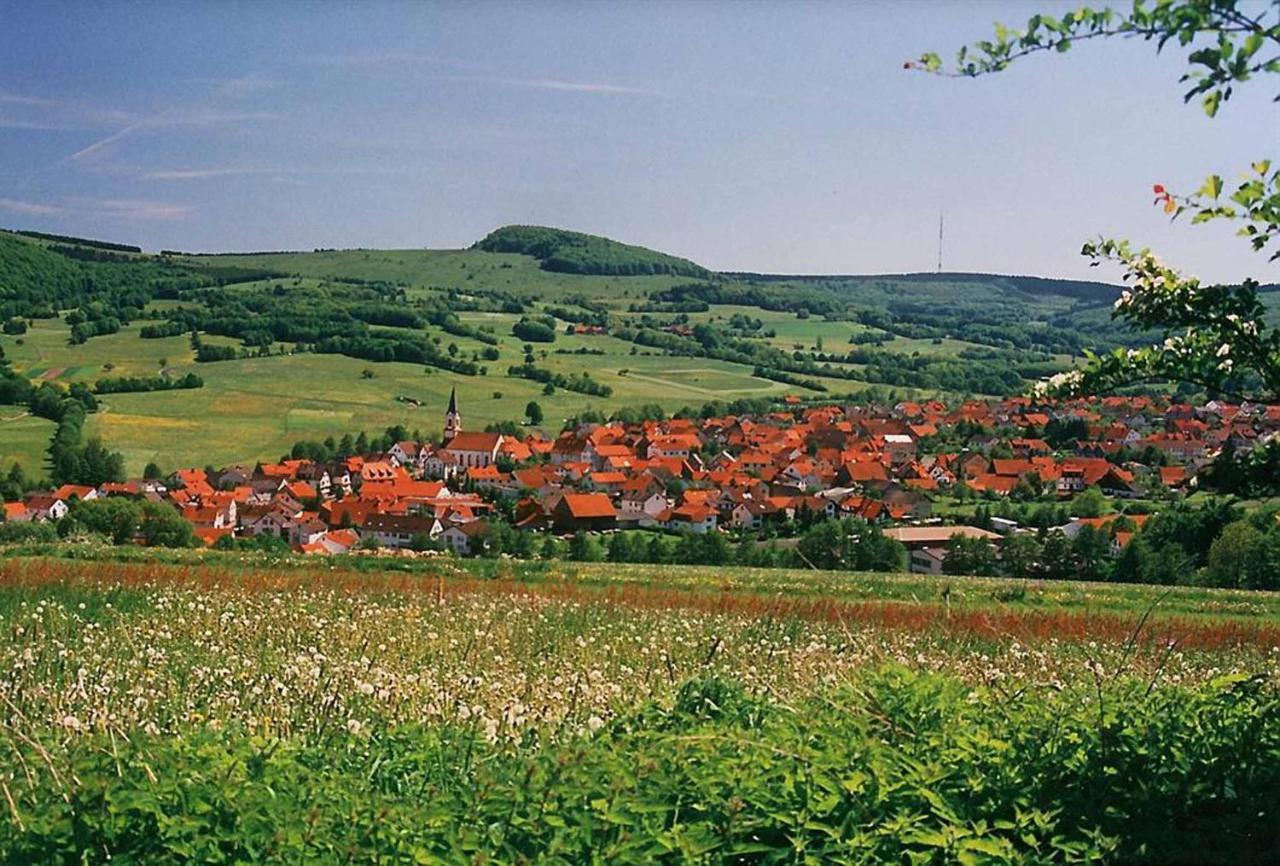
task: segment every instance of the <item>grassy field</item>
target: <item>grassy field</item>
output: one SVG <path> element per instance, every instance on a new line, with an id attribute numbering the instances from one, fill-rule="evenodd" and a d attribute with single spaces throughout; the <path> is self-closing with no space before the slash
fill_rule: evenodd
<path id="1" fill-rule="evenodd" d="M 78 346 L 68 345 L 69 326 L 58 320 L 37 320 L 23 337 L 0 336 L 0 343 L 16 370 L 35 378 L 67 383 L 123 375 L 156 375 L 163 368 L 180 375 L 194 370 L 206 383 L 198 390 L 109 395 L 86 429 L 125 455 L 129 472 L 138 473 L 151 460 L 166 468 L 277 458 L 296 441 L 364 430 L 374 432 L 396 423 L 437 436 L 450 389 L 458 387 L 465 426 L 478 430 L 488 423 L 523 419 L 526 403 L 535 399 L 544 409 L 548 431 L 555 433 L 564 419 L 590 409 L 609 413 L 622 406 L 655 403 L 670 411 L 712 400 L 812 392 L 753 377 L 748 366 L 710 359 L 671 359 L 656 355 L 631 354 L 632 344 L 608 337 L 559 334 L 555 343 L 539 346 L 538 366 L 567 374 L 586 372 L 614 390 L 608 399 L 561 390 L 544 396 L 542 384 L 505 375 L 509 366 L 522 363 L 521 341 L 509 334 L 515 315 L 484 313 L 463 316 L 464 321 L 492 326 L 502 339 L 499 361 L 488 361 L 488 376 L 470 377 L 411 364 L 370 362 L 334 355 L 299 354 L 196 364 L 186 335 L 145 341 L 138 337 L 141 321 Z M 43 422 L 23 421 L 0 427 L 16 435 L 0 437 L 5 466 L 17 459 L 29 473 L 38 475 L 44 448 L 37 431 L 52 429 Z M 427 329 L 466 353 L 485 347 L 480 342 Z M 858 391 L 859 383 L 827 380 L 833 394 Z M 402 395 L 422 401 L 421 409 L 395 400 Z M 581 348 L 604 351 L 604 355 L 564 354 Z M 236 345 L 228 338 L 205 337 L 206 343 Z"/>
<path id="2" fill-rule="evenodd" d="M 55 426 L 52 421 L 31 416 L 17 407 L 5 407 L 0 415 L 0 465 L 6 473 L 13 463 L 18 463 L 30 477 L 40 477 L 43 472 L 44 455 Z"/>
<path id="3" fill-rule="evenodd" d="M 1280 781 L 1280 721 L 1274 711 L 1280 674 L 1280 606 L 1275 595 L 1083 585 L 1022 588 L 1012 581 L 938 581 L 905 576 L 376 559 L 328 564 L 187 552 L 165 554 L 79 547 L 63 558 L 0 556 L 0 738 L 12 760 L 1 766 L 0 860 L 15 862 L 222 860 L 272 862 L 948 863 L 1264 863 L 1280 841 L 1268 806 Z"/>
<path id="4" fill-rule="evenodd" d="M 245 255 L 196 256 L 188 259 L 192 262 L 268 269 L 292 276 L 312 278 L 356 277 L 371 280 L 383 280 L 422 290 L 455 288 L 461 290 L 497 289 L 524 297 L 553 301 L 575 294 L 616 301 L 641 300 L 651 292 L 690 281 L 688 277 L 670 276 L 644 276 L 618 277 L 566 274 L 542 270 L 535 259 L 528 256 L 472 250 L 425 250 L 353 250 Z"/>

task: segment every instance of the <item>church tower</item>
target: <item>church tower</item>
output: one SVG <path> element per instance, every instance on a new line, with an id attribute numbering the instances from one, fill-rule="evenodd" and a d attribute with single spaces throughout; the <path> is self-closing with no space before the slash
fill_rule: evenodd
<path id="1" fill-rule="evenodd" d="M 462 431 L 461 417 L 457 407 L 456 392 L 456 387 L 451 390 L 451 395 L 445 417 L 443 436 L 444 441 L 447 443 Z"/>

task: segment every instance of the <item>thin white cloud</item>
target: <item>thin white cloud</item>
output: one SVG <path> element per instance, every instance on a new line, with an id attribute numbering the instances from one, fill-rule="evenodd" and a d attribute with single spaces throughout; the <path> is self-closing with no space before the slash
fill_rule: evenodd
<path id="1" fill-rule="evenodd" d="M 212 126 L 255 121 L 280 119 L 280 115 L 276 112 L 231 110 L 203 107 L 177 109 L 138 121 L 138 128 L 160 128 L 182 126 Z"/>
<path id="2" fill-rule="evenodd" d="M 169 202 L 143 199 L 87 198 L 69 198 L 65 205 L 46 202 L 36 202 L 0 197 L 0 210 L 31 216 L 49 216 L 72 215 L 114 219 L 159 220 L 176 220 L 184 218 L 194 210 L 191 206 Z"/>
<path id="3" fill-rule="evenodd" d="M 354 67 L 398 66 L 409 65 L 434 65 L 473 70 L 479 68 L 474 64 L 449 58 L 410 53 L 392 53 L 322 56 L 312 56 L 305 58 L 304 62 L 321 66 Z"/>
<path id="4" fill-rule="evenodd" d="M 596 81 L 577 81 L 540 77 L 515 77 L 496 75 L 476 64 L 449 58 L 408 53 L 383 53 L 309 58 L 309 62 L 321 65 L 348 67 L 364 67 L 426 65 L 453 68 L 469 74 L 437 77 L 441 80 L 484 83 L 558 91 L 612 95 L 659 96 L 668 95 L 651 89 Z"/>
<path id="5" fill-rule="evenodd" d="M 169 128 L 189 126 L 205 127 L 246 122 L 277 119 L 279 115 L 275 113 L 226 110 L 210 108 L 178 108 L 132 122 L 106 137 L 93 142 L 70 155 L 67 160 L 81 162 L 105 148 L 142 129 Z"/>
<path id="6" fill-rule="evenodd" d="M 26 215 L 39 216 L 53 216 L 67 213 L 66 209 L 55 205 L 4 198 L 0 198 L 0 210 Z"/>
<path id="7" fill-rule="evenodd" d="M 254 72 L 230 79 L 213 80 L 211 83 L 217 84 L 216 95 L 227 98 L 238 98 L 248 96 L 277 86 L 282 82 L 261 72 Z"/>
<path id="8" fill-rule="evenodd" d="M 192 206 L 163 201 L 140 199 L 96 198 L 74 198 L 70 200 L 71 208 L 67 211 L 94 217 L 112 219 L 145 220 L 167 221 L 183 219 L 193 211 Z"/>
<path id="9" fill-rule="evenodd" d="M 143 180 L 163 180 L 170 181 L 195 180 L 245 175 L 280 174 L 283 170 L 274 168 L 248 167 L 215 167 L 209 168 L 174 169 L 146 171 L 139 176 Z"/>
<path id="10" fill-rule="evenodd" d="M 27 120 L 0 115 L 0 128 L 45 131 L 62 131 L 77 128 L 60 124 L 36 120 Z"/>
<path id="11" fill-rule="evenodd" d="M 60 104 L 53 100 L 35 97 L 14 93 L 10 91 L 0 90 L 0 103 L 6 103 L 19 105 L 51 107 Z"/>
<path id="12" fill-rule="evenodd" d="M 136 130 L 142 127 L 142 122 L 138 121 L 128 125 L 105 137 L 95 141 L 70 155 L 67 159 L 71 161 L 81 161 L 115 142 L 124 138 Z"/>
<path id="13" fill-rule="evenodd" d="M 482 78 L 478 77 L 471 80 L 484 81 L 513 86 L 547 90 L 610 95 L 631 95 L 660 97 L 667 95 L 658 91 L 628 86 L 597 82 L 579 82 L 538 78 L 529 79 L 496 77 L 492 78 Z"/>

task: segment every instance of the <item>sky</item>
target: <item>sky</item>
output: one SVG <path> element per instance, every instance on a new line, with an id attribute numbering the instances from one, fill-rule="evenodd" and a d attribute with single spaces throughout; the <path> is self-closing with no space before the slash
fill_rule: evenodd
<path id="1" fill-rule="evenodd" d="M 1114 278 L 1078 255 L 1081 243 L 1102 233 L 1156 248 L 1170 264 L 1215 281 L 1279 276 L 1225 225 L 1172 224 L 1152 203 L 1152 184 L 1192 190 L 1213 170 L 1233 179 L 1253 160 L 1275 155 L 1280 129 L 1267 81 L 1244 87 L 1213 120 L 1181 99 L 1182 53 L 1139 42 L 1081 45 L 1065 55 L 1031 57 L 997 77 L 950 79 L 903 70 L 903 62 L 931 49 L 948 58 L 960 44 L 989 37 L 995 20 L 1017 25 L 1035 11 L 1067 8 L 1047 2 L 590 2 L 31 3 L 0 1 L 0 225 L 137 243 L 149 250 L 236 251 L 327 247 L 458 248 L 507 223 L 544 224 L 597 233 L 691 258 L 713 269 L 785 273 L 877 273 L 931 271 L 937 267 L 939 216 L 944 216 L 944 269 L 1082 278 Z"/>

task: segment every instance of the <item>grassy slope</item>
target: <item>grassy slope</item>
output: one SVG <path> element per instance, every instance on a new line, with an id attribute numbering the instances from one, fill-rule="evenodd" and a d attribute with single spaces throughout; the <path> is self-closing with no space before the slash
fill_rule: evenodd
<path id="1" fill-rule="evenodd" d="M 0 471 L 6 472 L 13 463 L 19 463 L 29 478 L 41 478 L 44 473 L 44 456 L 55 426 L 53 422 L 27 414 L 19 407 L 5 406 L 0 408 Z"/>
<path id="2" fill-rule="evenodd" d="M 611 398 L 590 397 L 562 390 L 546 397 L 540 384 L 505 376 L 506 368 L 521 361 L 520 341 L 508 334 L 514 316 L 472 314 L 472 321 L 493 323 L 504 337 L 499 361 L 489 362 L 490 376 L 471 377 L 399 363 L 379 364 L 340 356 L 307 354 L 196 364 L 186 336 L 142 341 L 137 321 L 116 334 L 93 338 L 82 346 L 67 345 L 68 327 L 60 321 L 39 320 L 22 339 L 0 335 L 0 343 L 18 371 L 63 382 L 95 380 L 103 375 L 153 375 L 162 359 L 178 375 L 195 370 L 206 382 L 199 390 L 109 395 L 103 411 L 91 416 L 88 430 L 125 455 L 130 472 L 138 472 L 152 459 L 164 468 L 277 458 L 297 440 L 364 430 L 374 432 L 396 423 L 437 436 L 450 388 L 458 386 L 465 426 L 478 430 L 488 423 L 523 418 L 525 404 L 534 399 L 544 408 L 548 428 L 556 431 L 564 418 L 591 408 L 609 412 L 620 406 L 656 402 L 671 411 L 707 400 L 806 392 L 752 377 L 748 367 L 707 359 L 676 359 L 630 354 L 630 344 L 611 338 L 560 335 L 537 364 L 566 373 L 586 371 L 615 390 Z M 18 458 L 29 473 L 39 473 L 44 445 L 33 432 L 10 457 L 6 436 L 3 467 Z M 555 348 L 574 349 L 581 347 L 604 348 L 606 356 L 555 354 Z M 442 334 L 445 342 L 457 342 L 465 352 L 480 347 L 477 342 Z M 858 389 L 857 383 L 830 382 L 831 390 L 843 393 Z M 394 400 L 398 396 L 414 397 L 425 404 L 420 409 Z M 205 342 L 233 344 L 231 340 L 211 336 Z M 374 379 L 361 378 L 365 369 L 374 371 Z M 102 365 L 115 364 L 109 374 Z M 4 417 L 19 413 L 15 406 Z"/>
<path id="3" fill-rule="evenodd" d="M 63 382 L 95 380 L 112 364 L 111 375 L 155 374 L 162 359 L 176 372 L 198 371 L 207 384 L 199 391 L 113 395 L 105 411 L 91 419 L 89 431 L 125 453 L 132 473 L 153 459 L 165 467 L 276 457 L 299 438 L 319 438 L 359 429 L 374 431 L 395 423 L 436 433 L 445 396 L 455 384 L 463 398 L 464 421 L 474 430 L 494 421 L 520 419 L 527 401 L 538 400 L 552 429 L 564 418 L 590 408 L 608 412 L 622 405 L 657 403 L 670 410 L 711 400 L 810 392 L 754 378 L 746 366 L 717 361 L 632 353 L 634 346 L 609 337 L 559 337 L 538 364 L 565 373 L 586 371 L 615 390 L 608 400 L 564 392 L 545 397 L 538 384 L 505 376 L 506 368 L 521 361 L 519 341 L 510 335 L 511 314 L 463 313 L 463 320 L 490 325 L 504 341 L 487 377 L 465 377 L 437 370 L 429 375 L 416 365 L 378 364 L 343 357 L 305 355 L 195 365 L 186 337 L 143 341 L 137 337 L 139 323 L 81 346 L 67 346 L 68 327 L 60 321 L 39 320 L 23 339 L 0 335 L 0 343 L 18 371 Z M 411 295 L 442 289 L 496 289 L 555 304 L 574 294 L 601 300 L 619 312 L 653 292 L 690 280 L 682 276 L 586 276 L 545 271 L 529 256 L 473 250 L 363 250 L 184 257 L 193 266 L 264 268 L 310 279 L 351 277 L 407 284 Z M 942 281 L 838 278 L 824 288 L 874 303 L 903 296 L 939 303 L 960 291 L 968 301 L 1015 296 L 1045 317 L 1074 303 L 1058 295 L 1033 298 L 1001 281 L 954 280 L 944 275 Z M 771 341 L 778 348 L 811 347 L 820 335 L 828 352 L 846 350 L 850 336 L 865 326 L 744 307 L 717 307 L 692 319 L 728 318 L 736 310 L 761 319 L 779 335 Z M 4 458 L 20 460 L 28 472 L 38 472 L 43 445 L 37 442 L 40 425 L 28 421 L 18 437 L 5 437 Z M 952 355 L 973 343 L 898 339 L 888 346 L 894 351 Z M 62 257 L 41 250 L 43 243 L 22 238 L 21 251 L 50 258 L 53 266 L 68 264 Z M 830 393 L 858 391 L 857 382 L 827 380 Z M 483 347 L 474 341 L 440 335 L 467 352 Z M 602 349 L 605 355 L 564 355 L 555 349 Z M 418 410 L 394 400 L 403 394 L 425 402 Z M 785 292 L 789 280 L 767 282 Z M 360 378 L 365 368 L 375 369 L 375 379 Z M 234 343 L 210 336 L 208 343 Z"/>
<path id="4" fill-rule="evenodd" d="M 541 269 L 534 258 L 517 254 L 493 253 L 477 250 L 345 250 L 304 253 L 196 256 L 185 259 L 194 264 L 230 265 L 269 269 L 292 275 L 323 278 L 350 277 L 394 282 L 416 288 L 496 289 L 531 298 L 555 301 L 573 293 L 618 301 L 642 298 L 652 292 L 690 281 L 686 276 L 589 276 L 549 272 Z"/>

